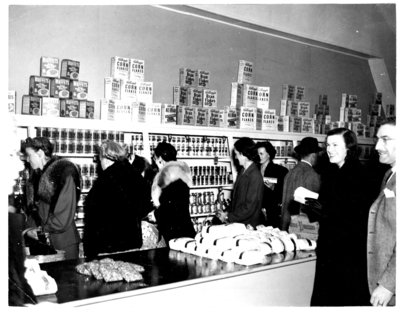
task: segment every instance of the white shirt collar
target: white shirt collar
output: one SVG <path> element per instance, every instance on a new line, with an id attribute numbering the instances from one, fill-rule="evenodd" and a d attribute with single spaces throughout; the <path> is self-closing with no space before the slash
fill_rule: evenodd
<path id="1" fill-rule="evenodd" d="M 301 159 L 301 163 L 302 162 L 309 164 L 312 168 L 312 164 L 309 162 L 303 159 Z"/>

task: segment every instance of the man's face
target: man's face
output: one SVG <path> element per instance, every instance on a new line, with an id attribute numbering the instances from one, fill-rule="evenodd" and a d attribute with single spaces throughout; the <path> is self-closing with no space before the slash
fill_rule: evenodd
<path id="1" fill-rule="evenodd" d="M 396 160 L 396 139 L 397 141 L 396 127 L 393 125 L 387 124 L 380 127 L 377 133 L 377 138 L 376 149 L 379 155 L 379 161 L 384 164 L 388 164 L 394 167 Z"/>

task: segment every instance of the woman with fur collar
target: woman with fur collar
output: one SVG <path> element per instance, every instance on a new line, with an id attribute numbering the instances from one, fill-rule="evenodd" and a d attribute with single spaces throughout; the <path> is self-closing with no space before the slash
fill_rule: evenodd
<path id="1" fill-rule="evenodd" d="M 152 195 L 153 205 L 157 208 L 154 212 L 160 234 L 162 235 L 167 243 L 172 239 L 182 237 L 194 237 L 196 233 L 192 223 L 189 211 L 189 195 L 190 197 L 189 187 L 191 184 L 191 177 L 190 170 L 187 164 L 176 160 L 176 150 L 171 144 L 164 142 L 160 142 L 154 151 L 154 160 L 160 171 L 154 179 L 152 187 Z"/>

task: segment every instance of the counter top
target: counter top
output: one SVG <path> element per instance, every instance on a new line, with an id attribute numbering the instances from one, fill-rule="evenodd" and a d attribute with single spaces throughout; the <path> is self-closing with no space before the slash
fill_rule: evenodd
<path id="1" fill-rule="evenodd" d="M 142 281 L 129 283 L 124 281 L 106 283 L 100 280 L 77 273 L 74 266 L 85 261 L 84 259 L 70 260 L 40 264 L 42 269 L 57 281 L 58 290 L 55 295 L 38 297 L 39 301 L 49 301 L 57 303 L 75 303 L 72 305 L 83 305 L 88 302 L 107 300 L 113 297 L 124 296 L 133 296 L 175 287 L 179 287 L 232 276 L 253 273 L 257 271 L 271 270 L 284 266 L 295 265 L 299 263 L 315 260 L 315 251 L 274 254 L 266 257 L 265 264 L 246 266 L 214 260 L 164 248 L 121 253 L 97 258 L 99 259 L 107 257 L 114 259 L 142 265 L 145 269 Z"/>

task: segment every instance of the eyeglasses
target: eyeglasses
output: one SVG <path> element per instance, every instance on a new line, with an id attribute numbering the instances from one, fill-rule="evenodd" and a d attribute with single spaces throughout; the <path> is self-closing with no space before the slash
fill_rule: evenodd
<path id="1" fill-rule="evenodd" d="M 383 141 L 381 142 L 386 145 L 388 141 L 395 140 L 394 138 L 389 138 L 391 137 L 382 136 L 384 137 L 378 137 L 380 138 L 376 137 L 374 138 L 374 142 L 376 145 L 379 141 Z"/>

